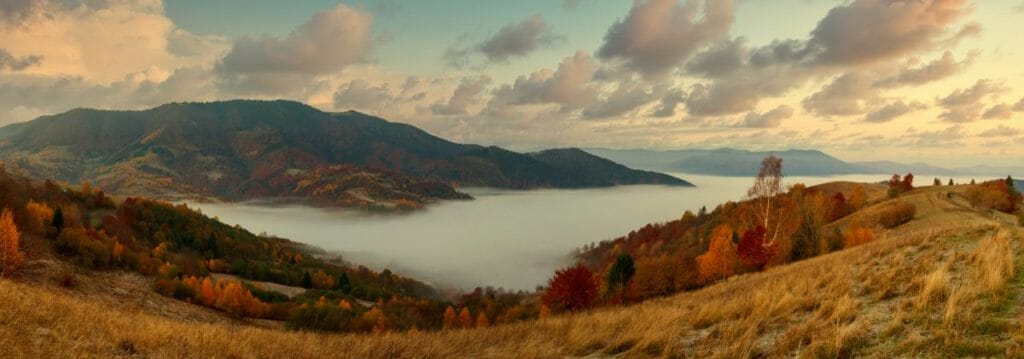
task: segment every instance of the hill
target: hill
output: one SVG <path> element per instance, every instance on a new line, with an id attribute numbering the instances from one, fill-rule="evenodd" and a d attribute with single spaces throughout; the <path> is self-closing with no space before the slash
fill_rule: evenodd
<path id="1" fill-rule="evenodd" d="M 458 144 L 441 139 L 409 125 L 394 123 L 356 112 L 326 113 L 295 101 L 234 101 L 206 103 L 173 103 L 142 111 L 112 111 L 80 109 L 0 128 L 0 156 L 8 167 L 39 179 L 54 179 L 70 183 L 89 182 L 112 193 L 165 198 L 197 197 L 236 200 L 263 198 L 311 198 L 317 204 L 357 207 L 416 207 L 434 200 L 469 198 L 452 187 L 459 186 L 483 186 L 522 189 L 545 187 L 570 188 L 636 184 L 686 185 L 684 181 L 668 176 L 646 173 L 602 163 L 601 169 L 590 170 L 575 161 L 580 156 L 545 162 L 530 156 L 498 148 Z"/>
<path id="2" fill-rule="evenodd" d="M 622 356 L 737 357 L 981 357 L 1022 355 L 1021 321 L 1022 286 L 1021 230 L 1005 216 L 967 206 L 962 200 L 968 186 L 942 186 L 917 189 L 894 200 L 879 199 L 864 209 L 867 214 L 899 201 L 915 204 L 918 214 L 909 222 L 881 232 L 876 241 L 795 263 L 743 275 L 700 289 L 625 307 L 610 307 L 577 314 L 474 330 L 417 331 L 379 335 L 332 335 L 290 332 L 235 324 L 227 320 L 183 320 L 170 313 L 159 314 L 109 302 L 55 286 L 0 279 L 0 349 L 15 356 L 80 356 L 325 357 L 507 357 Z"/>
<path id="3" fill-rule="evenodd" d="M 609 185 L 637 183 L 674 184 L 688 186 L 692 186 L 692 184 L 674 177 L 656 172 L 632 170 L 625 166 L 591 154 L 576 148 L 569 148 L 565 149 L 552 149 L 527 154 L 544 163 L 560 168 L 564 168 L 576 173 L 582 174 L 588 178 L 606 181 L 605 184 Z"/>

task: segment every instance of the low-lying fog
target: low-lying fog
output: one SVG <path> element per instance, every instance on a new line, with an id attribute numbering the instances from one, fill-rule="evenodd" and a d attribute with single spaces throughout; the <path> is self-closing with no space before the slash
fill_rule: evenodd
<path id="1" fill-rule="evenodd" d="M 470 201 L 443 202 L 411 214 L 365 214 L 347 210 L 335 210 L 296 206 L 271 207 L 251 204 L 190 204 L 229 224 L 238 224 L 255 233 L 262 232 L 340 252 L 346 260 L 378 269 L 384 268 L 443 287 L 450 286 L 465 289 L 488 285 L 510 289 L 531 289 L 547 280 L 556 269 L 569 263 L 568 253 L 585 244 L 618 237 L 651 222 L 661 222 L 679 218 L 686 209 L 697 211 L 702 205 L 711 209 L 724 201 L 742 199 L 753 178 L 723 177 L 677 174 L 699 186 L 695 188 L 656 186 L 628 186 L 600 189 L 512 191 L 488 189 L 464 189 L 477 199 Z M 883 175 L 851 175 L 832 177 L 792 177 L 785 180 L 786 185 L 801 182 L 810 185 L 839 180 L 874 182 L 885 180 Z M 932 177 L 919 176 L 917 182 L 931 184 Z"/>

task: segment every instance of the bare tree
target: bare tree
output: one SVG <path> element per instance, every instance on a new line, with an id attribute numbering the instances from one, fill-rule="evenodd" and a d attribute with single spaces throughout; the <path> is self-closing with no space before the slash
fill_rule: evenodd
<path id="1" fill-rule="evenodd" d="M 775 212 L 778 206 L 779 196 L 783 194 L 783 186 L 782 159 L 772 155 L 763 159 L 761 168 L 753 186 L 748 191 L 748 195 L 754 203 L 755 211 L 755 216 L 757 223 L 765 228 L 768 238 L 763 242 L 766 247 L 774 245 L 779 236 L 780 232 L 784 226 L 782 218 L 775 218 L 774 226 L 770 226 L 773 216 L 779 216 Z"/>

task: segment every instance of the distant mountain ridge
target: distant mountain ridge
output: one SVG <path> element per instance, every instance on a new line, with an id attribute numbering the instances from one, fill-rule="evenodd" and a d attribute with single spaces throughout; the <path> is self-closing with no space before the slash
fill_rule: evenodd
<path id="1" fill-rule="evenodd" d="M 1024 167 L 985 166 L 951 169 L 920 163 L 907 164 L 890 161 L 847 162 L 817 150 L 805 150 L 795 149 L 776 151 L 752 151 L 727 148 L 708 150 L 696 150 L 692 149 L 659 151 L 638 149 L 621 150 L 598 148 L 586 148 L 585 151 L 633 168 L 664 172 L 728 176 L 752 176 L 756 174 L 760 162 L 765 156 L 774 155 L 784 159 L 785 174 L 795 176 L 825 176 L 849 174 L 888 174 L 908 172 L 935 175 L 989 176 L 1024 175 Z"/>
<path id="2" fill-rule="evenodd" d="M 577 154 L 568 162 L 547 161 L 499 148 L 453 143 L 406 124 L 394 123 L 357 112 L 327 113 L 298 102 L 237 100 L 207 103 L 173 103 L 142 111 L 117 111 L 78 109 L 0 128 L 0 156 L 8 167 L 38 178 L 51 178 L 73 183 L 88 181 L 113 193 L 168 197 L 210 197 L 231 200 L 262 198 L 305 198 L 324 205 L 386 207 L 402 204 L 417 206 L 434 200 L 469 197 L 456 191 L 454 186 L 484 186 L 520 189 L 545 187 L 568 188 L 639 184 L 685 185 L 689 184 L 672 176 L 632 170 L 622 166 L 611 169 L 606 163 Z M 601 176 L 574 161 L 598 164 L 607 171 Z"/>

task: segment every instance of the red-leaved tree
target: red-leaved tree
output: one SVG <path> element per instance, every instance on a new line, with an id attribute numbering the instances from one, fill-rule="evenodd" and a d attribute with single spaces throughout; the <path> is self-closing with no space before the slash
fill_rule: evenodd
<path id="1" fill-rule="evenodd" d="M 542 298 L 543 303 L 554 311 L 576 311 L 586 309 L 593 305 L 597 297 L 600 284 L 596 275 L 589 269 L 581 264 L 556 271 L 554 277 L 549 280 L 549 288 Z"/>
<path id="2" fill-rule="evenodd" d="M 758 225 L 744 232 L 737 248 L 737 253 L 742 261 L 747 265 L 755 268 L 759 270 L 765 267 L 775 254 L 778 243 L 769 244 L 767 238 L 767 232 L 763 226 Z"/>

